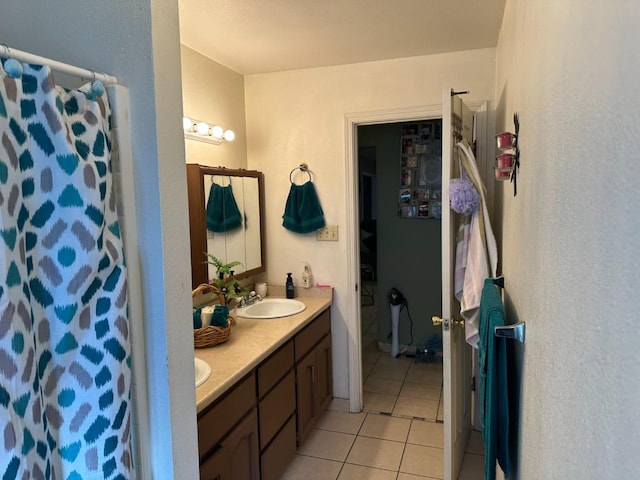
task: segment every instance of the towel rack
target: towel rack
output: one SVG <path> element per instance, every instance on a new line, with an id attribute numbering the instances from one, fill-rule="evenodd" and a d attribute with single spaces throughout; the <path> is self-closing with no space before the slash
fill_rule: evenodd
<path id="1" fill-rule="evenodd" d="M 520 342 L 520 343 L 524 343 L 525 339 L 525 322 L 521 322 L 512 325 L 498 326 L 494 328 L 494 334 L 496 337 L 507 338 L 511 338 L 516 340 Z"/>
<path id="2" fill-rule="evenodd" d="M 295 171 L 298 170 L 308 174 L 310 182 L 312 179 L 311 175 L 311 171 L 306 163 L 302 163 L 297 167 L 291 170 L 289 177 L 291 183 L 293 183 L 292 176 Z"/>
<path id="3" fill-rule="evenodd" d="M 511 338 L 516 340 L 520 342 L 520 343 L 524 343 L 525 339 L 525 322 L 521 322 L 512 325 L 498 326 L 494 327 L 494 334 L 496 337 L 507 338 Z M 500 276 L 493 279 L 493 283 L 500 288 L 504 288 L 504 276 Z"/>

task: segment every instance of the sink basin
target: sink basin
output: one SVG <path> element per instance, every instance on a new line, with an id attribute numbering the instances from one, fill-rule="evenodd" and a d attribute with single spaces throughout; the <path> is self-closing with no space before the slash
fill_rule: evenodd
<path id="1" fill-rule="evenodd" d="M 290 316 L 302 312 L 306 308 L 305 304 L 297 300 L 277 298 L 268 298 L 244 308 L 238 308 L 236 312 L 238 316 L 246 318 L 259 319 L 269 319 Z"/>
<path id="2" fill-rule="evenodd" d="M 198 358 L 194 358 L 195 366 L 195 386 L 196 388 L 203 384 L 209 377 L 211 373 L 211 369 L 209 365 L 204 361 Z"/>

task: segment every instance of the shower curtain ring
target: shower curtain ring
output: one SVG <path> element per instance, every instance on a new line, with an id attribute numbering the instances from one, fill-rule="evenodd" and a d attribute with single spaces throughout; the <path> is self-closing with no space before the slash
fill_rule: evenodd
<path id="1" fill-rule="evenodd" d="M 5 44 L 0 44 L 5 48 L 4 56 L 8 57 L 4 64 L 4 69 L 7 74 L 10 78 L 17 78 L 21 77 L 23 72 L 23 68 L 22 64 L 18 61 L 12 58 L 11 49 Z"/>
<path id="2" fill-rule="evenodd" d="M 98 97 L 103 95 L 105 90 L 103 82 L 101 80 L 97 79 L 96 72 L 92 70 L 90 70 L 92 74 L 93 78 L 93 80 L 91 86 L 91 93 L 94 97 Z"/>

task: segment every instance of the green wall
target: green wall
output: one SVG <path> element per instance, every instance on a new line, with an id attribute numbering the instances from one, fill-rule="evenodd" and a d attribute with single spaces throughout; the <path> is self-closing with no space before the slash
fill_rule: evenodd
<path id="1" fill-rule="evenodd" d="M 377 230 L 378 292 L 375 301 L 378 307 L 378 340 L 383 343 L 390 343 L 391 322 L 387 296 L 391 288 L 396 288 L 405 295 L 413 323 L 413 346 L 421 345 L 434 334 L 440 336 L 440 327 L 432 327 L 431 316 L 441 314 L 441 221 L 432 219 L 399 218 L 397 212 L 400 172 L 401 128 L 399 123 L 362 126 L 358 128 L 358 147 L 376 147 L 377 199 Z M 406 345 L 410 340 L 410 323 L 406 308 L 400 313 L 399 344 Z"/>

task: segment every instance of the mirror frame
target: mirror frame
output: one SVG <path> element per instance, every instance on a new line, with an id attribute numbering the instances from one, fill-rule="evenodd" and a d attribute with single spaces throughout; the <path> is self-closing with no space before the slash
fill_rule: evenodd
<path id="1" fill-rule="evenodd" d="M 187 173 L 190 239 L 192 275 L 192 288 L 195 289 L 198 285 L 209 282 L 208 273 L 208 265 L 204 263 L 203 252 L 207 252 L 207 232 L 205 222 L 205 206 L 204 175 L 216 175 L 242 177 L 257 177 L 258 183 L 260 226 L 260 244 L 261 252 L 260 259 L 261 266 L 233 275 L 237 279 L 243 279 L 265 271 L 265 215 L 264 192 L 264 173 L 255 170 L 235 169 L 230 169 L 223 167 L 212 167 L 196 164 L 186 164 Z"/>

